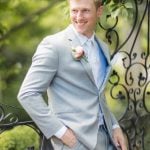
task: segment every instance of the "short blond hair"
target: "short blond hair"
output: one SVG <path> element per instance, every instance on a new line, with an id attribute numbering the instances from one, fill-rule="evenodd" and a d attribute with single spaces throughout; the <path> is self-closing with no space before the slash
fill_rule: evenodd
<path id="1" fill-rule="evenodd" d="M 96 8 L 99 8 L 102 4 L 102 0 L 94 0 L 94 1 Z M 69 2 L 71 0 L 66 0 Z"/>
<path id="2" fill-rule="evenodd" d="M 100 7 L 102 4 L 102 0 L 94 0 L 94 1 L 96 8 Z"/>

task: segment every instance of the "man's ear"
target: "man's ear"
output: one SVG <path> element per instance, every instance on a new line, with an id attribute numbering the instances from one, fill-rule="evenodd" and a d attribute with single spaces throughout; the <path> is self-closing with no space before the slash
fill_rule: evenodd
<path id="1" fill-rule="evenodd" d="M 100 17 L 102 15 L 103 7 L 104 6 L 99 6 L 97 9 L 97 16 Z"/>

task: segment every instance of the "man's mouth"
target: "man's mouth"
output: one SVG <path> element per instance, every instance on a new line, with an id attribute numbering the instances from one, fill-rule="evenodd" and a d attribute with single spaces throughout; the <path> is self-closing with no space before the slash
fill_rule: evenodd
<path id="1" fill-rule="evenodd" d="M 86 22 L 74 22 L 78 25 L 81 26 L 85 25 Z"/>

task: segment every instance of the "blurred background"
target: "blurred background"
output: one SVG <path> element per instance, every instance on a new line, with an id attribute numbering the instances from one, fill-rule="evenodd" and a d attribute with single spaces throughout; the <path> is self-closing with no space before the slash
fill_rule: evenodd
<path id="1" fill-rule="evenodd" d="M 28 116 L 22 109 L 16 98 L 18 91 L 26 73 L 31 63 L 32 56 L 41 40 L 46 36 L 63 30 L 70 23 L 69 16 L 69 12 L 66 0 L 0 0 L 0 104 L 6 107 L 4 111 L 1 107 L 0 111 L 3 115 L 0 114 L 1 119 L 0 125 L 3 123 L 8 121 L 6 113 L 12 112 L 19 116 L 19 121 L 27 121 L 31 119 Z M 117 74 L 111 77 L 106 90 L 106 94 L 109 107 L 114 113 L 118 120 L 125 114 L 129 105 L 129 92 L 134 101 L 144 99 L 146 106 L 146 110 L 150 110 L 149 95 L 137 94 L 137 97 L 135 92 L 132 93 L 131 88 L 126 80 L 129 80 L 125 77 L 128 73 L 127 69 L 132 68 L 134 77 L 137 77 L 132 85 L 133 92 L 135 87 L 138 87 L 139 71 L 144 72 L 143 75 L 147 76 L 146 79 L 147 84 L 149 80 L 149 71 L 144 71 L 146 67 L 142 67 L 145 63 L 145 58 L 147 58 L 146 61 L 150 61 L 149 57 L 144 57 L 149 55 L 147 37 L 148 29 L 146 16 L 142 19 L 145 7 L 149 1 L 145 0 L 145 1 L 138 2 L 139 8 L 138 12 L 143 12 L 137 15 L 136 0 L 104 0 L 104 12 L 100 19 L 100 22 L 97 26 L 96 31 L 97 35 L 101 38 L 108 44 L 112 58 L 113 66 L 114 70 L 117 70 Z M 18 127 L 8 132 L 3 132 L 0 136 L 0 150 L 24 150 L 28 147 L 33 146 L 38 150 L 39 144 L 39 137 L 36 132 L 27 126 Z M 133 67 L 123 67 L 125 62 L 127 66 L 131 65 L 131 60 L 134 60 L 133 64 L 139 62 L 142 64 Z M 146 91 L 148 92 L 150 88 L 149 83 L 146 87 Z M 140 24 L 141 20 L 142 20 L 142 26 L 136 25 L 135 23 Z M 126 57 L 126 62 L 121 61 Z M 112 89 L 112 85 L 117 87 Z M 122 85 L 126 85 L 125 89 Z M 146 143 L 150 143 L 149 139 Z M 136 73 L 135 70 L 139 70 Z M 145 91 L 145 88 L 141 90 Z"/>

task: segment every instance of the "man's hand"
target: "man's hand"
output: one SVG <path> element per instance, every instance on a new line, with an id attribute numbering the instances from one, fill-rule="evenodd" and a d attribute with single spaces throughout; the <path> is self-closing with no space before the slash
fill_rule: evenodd
<path id="1" fill-rule="evenodd" d="M 67 129 L 64 135 L 60 138 L 62 142 L 66 145 L 71 148 L 74 147 L 77 142 L 76 136 L 75 135 L 71 129 Z"/>
<path id="2" fill-rule="evenodd" d="M 116 146 L 117 147 L 121 149 L 122 150 L 127 150 L 127 144 L 126 144 L 124 136 L 122 132 L 121 128 L 116 128 L 114 129 L 113 130 L 113 139 Z"/>

